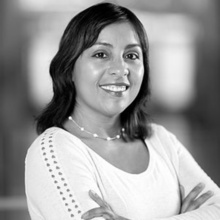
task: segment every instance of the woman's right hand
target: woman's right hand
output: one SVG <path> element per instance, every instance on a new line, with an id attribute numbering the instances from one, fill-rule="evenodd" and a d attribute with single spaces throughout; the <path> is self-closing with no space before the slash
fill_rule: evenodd
<path id="1" fill-rule="evenodd" d="M 184 188 L 181 184 L 180 187 L 181 195 L 183 199 L 180 213 L 183 213 L 188 212 L 194 210 L 198 208 L 203 204 L 210 198 L 213 196 L 213 192 L 212 191 L 208 191 L 204 193 L 198 197 L 197 196 L 201 193 L 205 186 L 205 184 L 201 183 L 200 183 L 194 187 L 185 198 L 185 195 Z"/>

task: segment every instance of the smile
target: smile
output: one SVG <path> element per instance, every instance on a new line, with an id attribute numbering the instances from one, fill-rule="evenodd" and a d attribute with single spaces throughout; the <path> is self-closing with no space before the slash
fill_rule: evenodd
<path id="1" fill-rule="evenodd" d="M 123 92 L 127 90 L 127 87 L 125 85 L 121 86 L 111 85 L 104 85 L 102 86 L 101 87 L 101 88 L 107 91 L 114 92 Z"/>

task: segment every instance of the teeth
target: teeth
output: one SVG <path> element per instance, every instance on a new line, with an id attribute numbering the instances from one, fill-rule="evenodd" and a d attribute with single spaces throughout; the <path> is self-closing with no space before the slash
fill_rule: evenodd
<path id="1" fill-rule="evenodd" d="M 126 90 L 126 86 L 118 86 L 112 85 L 110 86 L 101 86 L 103 89 L 108 90 L 114 92 L 122 92 Z"/>

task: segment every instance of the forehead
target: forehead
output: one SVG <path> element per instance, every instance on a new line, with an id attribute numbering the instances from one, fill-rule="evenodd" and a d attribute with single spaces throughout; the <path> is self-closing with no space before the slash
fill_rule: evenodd
<path id="1" fill-rule="evenodd" d="M 139 38 L 135 30 L 131 24 L 127 22 L 124 22 L 120 23 L 114 23 L 109 25 L 104 28 L 103 28 L 98 37 L 97 42 L 105 42 L 105 41 L 109 43 L 113 42 L 118 43 L 138 43 L 139 45 Z"/>

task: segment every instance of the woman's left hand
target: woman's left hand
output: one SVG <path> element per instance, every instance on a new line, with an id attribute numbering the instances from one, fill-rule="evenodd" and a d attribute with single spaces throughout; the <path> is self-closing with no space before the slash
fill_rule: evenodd
<path id="1" fill-rule="evenodd" d="M 108 203 L 107 203 L 103 200 L 94 192 L 90 190 L 89 193 L 90 196 L 100 207 L 92 209 L 88 211 L 82 215 L 82 219 L 87 220 L 93 219 L 93 218 L 97 217 L 101 217 L 105 219 L 106 220 L 129 220 L 127 219 L 117 215 L 112 209 Z"/>

